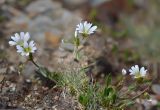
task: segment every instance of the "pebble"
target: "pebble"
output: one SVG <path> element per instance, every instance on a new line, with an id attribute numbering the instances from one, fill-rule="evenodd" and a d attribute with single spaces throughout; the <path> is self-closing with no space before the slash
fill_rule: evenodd
<path id="1" fill-rule="evenodd" d="M 6 73 L 7 68 L 0 68 L 0 74 Z"/>
<path id="2" fill-rule="evenodd" d="M 0 75 L 0 82 L 2 82 L 4 78 L 4 75 Z"/>
<path id="3" fill-rule="evenodd" d="M 16 89 L 16 84 L 12 83 L 11 83 L 9 87 L 11 92 L 14 92 Z"/>

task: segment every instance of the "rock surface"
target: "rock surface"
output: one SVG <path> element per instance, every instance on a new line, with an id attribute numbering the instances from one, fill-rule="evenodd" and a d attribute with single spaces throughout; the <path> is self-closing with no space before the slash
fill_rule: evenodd
<path id="1" fill-rule="evenodd" d="M 57 2 L 50 0 L 37 0 L 28 5 L 25 10 L 26 10 L 27 13 L 22 13 L 21 11 L 18 15 L 14 16 L 12 20 L 9 24 L 9 28 L 12 29 L 14 28 L 14 31 L 29 31 L 34 40 L 44 47 L 46 42 L 49 41 L 50 44 L 51 42 L 53 46 L 56 45 L 52 43 L 55 43 L 60 42 L 62 38 L 68 39 L 71 38 L 74 33 L 75 26 L 80 22 L 81 18 L 77 16 L 69 11 L 64 9 L 59 2 Z"/>
<path id="2" fill-rule="evenodd" d="M 89 0 L 63 0 L 65 4 L 71 7 L 75 7 L 82 4 L 87 2 Z"/>

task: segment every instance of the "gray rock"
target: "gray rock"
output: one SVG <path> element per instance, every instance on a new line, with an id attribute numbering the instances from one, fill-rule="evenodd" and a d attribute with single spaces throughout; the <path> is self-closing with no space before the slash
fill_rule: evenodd
<path id="1" fill-rule="evenodd" d="M 80 5 L 88 1 L 89 0 L 63 0 L 65 4 L 69 6 L 74 7 L 78 5 Z"/>
<path id="2" fill-rule="evenodd" d="M 22 72 L 24 76 L 24 77 L 28 79 L 28 78 L 32 78 L 34 75 L 36 69 L 35 65 L 34 65 L 30 62 L 28 62 L 25 66 Z"/>
<path id="3" fill-rule="evenodd" d="M 74 45 L 67 43 L 63 43 L 65 44 L 61 43 L 60 48 L 61 50 L 65 50 L 72 51 L 74 50 Z"/>
<path id="4" fill-rule="evenodd" d="M 133 1 L 137 6 L 145 8 L 145 6 L 146 8 L 149 3 L 149 0 L 133 0 Z"/>
<path id="5" fill-rule="evenodd" d="M 66 10 L 64 10 L 61 18 L 61 21 L 64 21 L 60 23 L 63 23 L 64 28 L 66 29 L 71 29 L 72 30 L 76 28 L 76 26 L 82 19 L 74 14 L 73 14 L 70 12 Z M 68 28 L 68 27 L 69 27 L 70 28 Z M 74 34 L 74 33 L 73 32 L 73 34 Z"/>
<path id="6" fill-rule="evenodd" d="M 33 30 L 33 31 L 37 31 L 42 32 L 43 31 L 47 31 L 49 27 L 50 28 L 53 27 L 53 22 L 49 17 L 45 16 L 41 15 L 43 16 L 39 16 L 34 19 L 30 21 L 29 26 L 29 28 Z"/>
<path id="7" fill-rule="evenodd" d="M 40 16 L 39 16 L 34 19 L 31 21 L 30 22 L 28 25 L 28 29 L 31 34 L 32 35 L 34 40 L 35 40 L 41 44 L 44 44 L 46 36 L 47 31 L 48 32 L 54 35 L 60 37 L 58 36 L 62 36 L 62 30 L 58 29 L 58 26 L 62 24 L 58 24 L 60 23 L 56 21 L 54 21 L 50 18 L 47 16 L 42 16 L 44 15 Z"/>
<path id="8" fill-rule="evenodd" d="M 110 0 L 89 0 L 90 4 L 93 6 L 98 6 L 106 2 L 112 1 Z"/>
<path id="9" fill-rule="evenodd" d="M 29 22 L 28 27 L 29 33 L 30 31 L 32 35 L 35 40 L 43 44 L 43 43 L 45 40 L 45 33 L 48 32 L 56 36 L 61 37 L 66 39 L 70 39 L 73 36 L 76 25 L 79 23 L 80 19 L 81 18 L 77 17 L 70 12 L 65 10 L 63 10 L 61 17 L 57 17 L 57 19 L 55 19 L 56 17 L 53 19 L 51 17 L 42 15 L 37 16 L 37 17 Z"/>
<path id="10" fill-rule="evenodd" d="M 61 8 L 61 5 L 57 2 L 52 2 L 52 0 L 36 0 L 36 1 L 30 4 L 26 9 L 27 12 L 32 13 L 37 13 L 35 14 L 41 13 L 45 13 L 46 11 L 53 10 L 60 8 Z"/>
<path id="11" fill-rule="evenodd" d="M 13 26 L 18 25 L 19 26 L 26 25 L 30 22 L 30 18 L 26 15 L 22 13 L 16 16 L 12 19 L 12 25 L 15 25 Z"/>
<path id="12" fill-rule="evenodd" d="M 63 9 L 60 4 L 54 1 L 48 0 L 38 0 L 33 2 L 28 6 L 26 7 L 26 11 L 29 13 L 23 13 L 14 17 L 11 24 L 14 25 L 10 28 L 13 29 L 13 28 L 18 30 L 16 31 L 26 31 L 30 32 L 31 36 L 40 46 L 44 47 L 46 43 L 47 34 L 45 33 L 49 33 L 53 36 L 50 37 L 61 37 L 57 39 L 61 39 L 63 38 L 68 40 L 69 39 L 74 35 L 74 33 L 76 26 L 81 20 L 81 18 L 79 17 L 67 10 Z M 29 16 L 33 14 L 31 13 L 37 13 L 32 15 L 34 16 Z M 73 47 L 69 46 L 69 51 L 71 48 Z M 16 29 L 15 27 L 16 25 Z"/>

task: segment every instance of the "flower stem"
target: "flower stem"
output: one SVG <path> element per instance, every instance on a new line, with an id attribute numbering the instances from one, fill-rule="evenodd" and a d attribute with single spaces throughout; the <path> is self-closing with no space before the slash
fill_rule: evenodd
<path id="1" fill-rule="evenodd" d="M 131 99 L 134 100 L 139 97 L 147 91 L 150 87 L 149 85 L 148 87 L 141 92 L 141 93 L 136 96 Z"/>
<path id="2" fill-rule="evenodd" d="M 32 53 L 30 53 L 29 56 L 29 61 L 31 61 L 37 68 L 41 68 L 40 67 L 33 59 Z"/>
<path id="3" fill-rule="evenodd" d="M 76 47 L 75 46 L 74 51 L 73 53 L 76 60 L 79 61 L 79 58 L 78 47 Z"/>

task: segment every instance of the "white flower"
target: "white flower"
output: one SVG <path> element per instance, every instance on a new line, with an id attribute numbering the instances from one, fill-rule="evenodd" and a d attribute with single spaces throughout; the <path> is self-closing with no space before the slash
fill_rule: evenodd
<path id="1" fill-rule="evenodd" d="M 127 73 L 128 72 L 124 69 L 122 69 L 122 75 L 126 75 Z"/>
<path id="2" fill-rule="evenodd" d="M 30 53 L 34 53 L 37 49 L 35 46 L 35 45 L 34 41 L 30 41 L 28 44 L 28 42 L 24 42 L 24 45 L 23 46 L 17 45 L 16 48 L 17 46 L 17 51 L 19 54 L 20 52 L 22 56 L 29 56 Z"/>
<path id="3" fill-rule="evenodd" d="M 138 65 L 134 65 L 136 66 L 132 66 L 130 70 L 129 68 L 130 75 L 133 75 L 135 77 L 133 78 L 145 77 L 147 72 L 148 71 L 144 69 L 146 68 L 142 67 L 140 69 Z"/>
<path id="4" fill-rule="evenodd" d="M 11 36 L 11 39 L 13 40 L 9 41 L 9 43 L 11 46 L 18 45 L 22 46 L 24 42 L 27 42 L 30 38 L 30 36 L 28 32 L 27 33 L 21 32 L 19 33 L 21 34 L 15 33 L 15 36 Z"/>
<path id="5" fill-rule="evenodd" d="M 88 35 L 94 33 L 94 32 L 97 28 L 97 26 L 92 26 L 92 23 L 87 23 L 87 21 L 84 22 L 79 24 L 78 23 L 76 30 L 77 32 L 83 34 Z"/>

